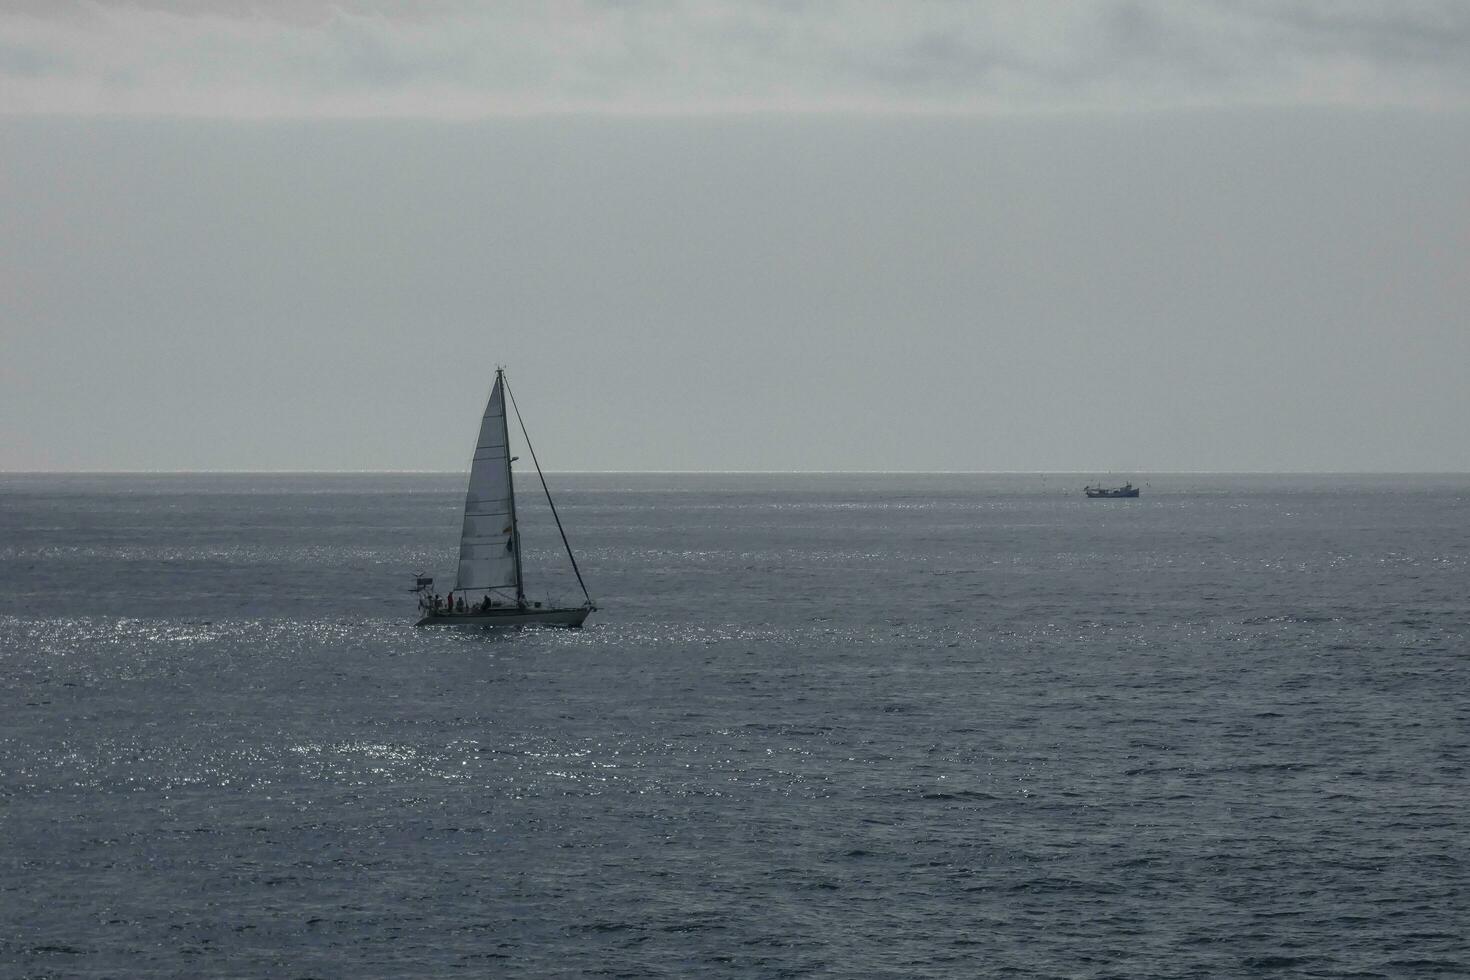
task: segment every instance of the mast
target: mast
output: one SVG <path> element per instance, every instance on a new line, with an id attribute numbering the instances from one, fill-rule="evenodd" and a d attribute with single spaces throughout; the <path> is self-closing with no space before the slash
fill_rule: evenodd
<path id="1" fill-rule="evenodd" d="M 511 531 L 511 541 L 514 560 L 517 606 L 525 606 L 525 594 L 522 573 L 521 544 L 515 506 L 513 471 L 513 457 L 509 457 L 508 415 L 502 409 L 502 439 L 507 451 L 508 495 Z M 510 392 L 505 382 L 503 368 L 497 367 L 496 372 L 497 380 L 503 392 Z"/>

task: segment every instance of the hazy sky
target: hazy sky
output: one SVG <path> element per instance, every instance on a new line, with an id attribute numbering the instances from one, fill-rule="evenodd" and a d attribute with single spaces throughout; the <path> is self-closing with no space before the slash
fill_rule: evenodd
<path id="1" fill-rule="evenodd" d="M 495 363 L 505 363 L 544 464 L 553 469 L 1470 470 L 1470 3 L 1393 2 L 799 3 L 146 2 L 8 1 L 0 22 L 0 469 L 465 469 Z"/>

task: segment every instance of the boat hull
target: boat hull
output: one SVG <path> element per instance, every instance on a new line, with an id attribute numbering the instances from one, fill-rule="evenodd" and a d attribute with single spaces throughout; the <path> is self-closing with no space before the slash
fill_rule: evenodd
<path id="1" fill-rule="evenodd" d="M 414 626 L 463 629 L 486 629 L 512 627 L 541 626 L 569 628 L 580 628 L 587 617 L 594 609 L 589 606 L 565 608 L 523 608 L 515 607 L 493 608 L 487 611 L 423 616 Z"/>
<path id="2" fill-rule="evenodd" d="M 1139 487 L 1129 489 L 1093 490 L 1085 490 L 1085 495 L 1091 499 L 1120 499 L 1137 498 L 1140 494 Z"/>

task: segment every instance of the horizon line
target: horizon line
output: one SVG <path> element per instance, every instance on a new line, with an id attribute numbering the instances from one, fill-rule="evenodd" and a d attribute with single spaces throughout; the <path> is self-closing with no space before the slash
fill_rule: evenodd
<path id="1" fill-rule="evenodd" d="M 1410 475 L 1470 476 L 1470 470 L 1367 469 L 1359 470 L 1248 470 L 1244 469 L 1186 470 L 1003 470 L 898 469 L 888 470 L 834 469 L 670 469 L 548 470 L 542 472 L 555 475 L 943 475 L 994 476 L 998 475 L 1059 476 L 1099 475 L 1114 476 L 1245 475 L 1321 476 Z M 468 476 L 469 470 L 364 469 L 358 470 L 266 469 L 252 470 L 207 469 L 75 470 L 0 470 L 0 476 L 284 476 L 288 475 L 315 476 L 389 475 Z"/>
<path id="2" fill-rule="evenodd" d="M 820 117 L 844 121 L 1005 121 L 1085 119 L 1129 119 L 1205 113 L 1326 112 L 1346 115 L 1408 113 L 1433 118 L 1463 114 L 1470 105 L 1449 101 L 1419 101 L 1346 102 L 1335 100 L 1282 100 L 1262 99 L 1223 99 L 1135 104 L 1121 103 L 1091 104 L 1067 102 L 1028 105 L 872 103 L 718 105 L 623 106 L 597 105 L 485 108 L 461 113 L 303 110 L 239 113 L 183 109 L 124 109 L 92 107 L 46 107 L 0 110 L 0 120 L 16 121 L 147 122 L 189 122 L 242 124 L 367 123 L 404 123 L 454 127 L 498 122 L 623 121 L 682 122 L 787 119 L 805 121 Z"/>

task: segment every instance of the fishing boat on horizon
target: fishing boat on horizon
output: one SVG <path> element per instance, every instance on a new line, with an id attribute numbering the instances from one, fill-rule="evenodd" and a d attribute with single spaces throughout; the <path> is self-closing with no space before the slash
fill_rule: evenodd
<path id="1" fill-rule="evenodd" d="M 453 590 L 443 599 L 433 591 L 433 578 L 420 575 L 415 582 L 421 616 L 415 626 L 473 628 L 536 626 L 579 627 L 596 607 L 587 590 L 514 399 L 508 387 L 503 368 L 497 367 L 495 380 L 483 416 L 473 457 L 464 509 L 458 566 Z M 519 458 L 510 455 L 506 398 L 516 412 L 518 424 L 585 601 L 579 606 L 527 601 L 522 570 L 520 531 L 516 515 L 512 463 Z"/>
<path id="2" fill-rule="evenodd" d="M 1140 488 L 1133 486 L 1130 482 L 1120 487 L 1107 488 L 1099 485 L 1095 486 L 1090 485 L 1083 488 L 1085 494 L 1088 498 L 1097 499 L 1136 498 L 1140 496 Z"/>

